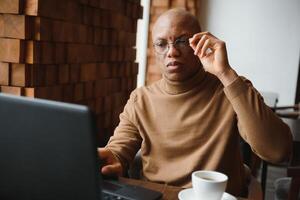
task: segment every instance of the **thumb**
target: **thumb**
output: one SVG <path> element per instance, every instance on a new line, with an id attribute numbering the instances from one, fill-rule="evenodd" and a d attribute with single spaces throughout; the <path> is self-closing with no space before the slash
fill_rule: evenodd
<path id="1" fill-rule="evenodd" d="M 107 175 L 117 175 L 121 176 L 122 174 L 122 168 L 120 164 L 113 164 L 111 165 L 107 165 L 102 167 L 101 172 L 102 174 Z"/>

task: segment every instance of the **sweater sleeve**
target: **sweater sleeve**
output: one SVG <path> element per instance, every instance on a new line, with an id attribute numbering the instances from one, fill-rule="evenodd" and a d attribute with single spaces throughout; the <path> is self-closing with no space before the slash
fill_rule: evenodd
<path id="1" fill-rule="evenodd" d="M 136 100 L 136 95 L 134 90 L 131 95 L 125 106 L 123 111 L 120 115 L 120 121 L 114 132 L 114 135 L 109 139 L 108 143 L 105 148 L 108 148 L 120 161 L 124 169 L 127 169 L 129 164 L 133 161 L 135 155 L 140 148 L 142 139 L 138 131 L 137 126 L 135 112 L 134 107 Z"/>
<path id="2" fill-rule="evenodd" d="M 250 81 L 239 77 L 235 81 L 228 86 L 224 88 L 225 94 L 233 107 L 237 117 L 238 123 L 238 128 L 241 136 L 251 147 L 253 152 L 263 159 L 272 163 L 283 161 L 289 159 L 290 157 L 292 146 L 292 136 L 289 128 L 264 102 L 262 97 L 252 85 Z"/>

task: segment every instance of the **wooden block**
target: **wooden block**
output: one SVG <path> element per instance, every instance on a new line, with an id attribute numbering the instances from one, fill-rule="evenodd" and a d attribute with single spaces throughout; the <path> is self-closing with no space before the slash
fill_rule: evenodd
<path id="1" fill-rule="evenodd" d="M 92 82 L 88 82 L 84 83 L 84 95 L 86 99 L 90 99 L 94 98 L 94 83 Z"/>
<path id="2" fill-rule="evenodd" d="M 64 84 L 69 83 L 70 76 L 69 65 L 65 64 L 61 64 L 63 65 L 59 65 L 58 70 L 58 80 L 59 84 Z"/>
<path id="3" fill-rule="evenodd" d="M 111 96 L 113 96 L 113 109 L 116 109 L 122 105 L 121 103 L 122 93 L 120 92 L 116 93 L 115 93 Z"/>
<path id="4" fill-rule="evenodd" d="M 74 35 L 74 40 L 78 42 L 79 43 L 87 43 L 88 39 L 87 41 L 88 31 L 88 27 L 84 25 L 79 25 L 77 24 L 74 26 L 76 30 L 75 32 L 79 33 L 75 36 Z"/>
<path id="5" fill-rule="evenodd" d="M 74 44 L 68 44 L 66 45 L 67 51 L 67 62 L 70 63 L 80 63 L 82 59 L 81 57 L 84 55 L 80 54 L 80 53 L 85 51 L 86 50 L 84 45 Z"/>
<path id="6" fill-rule="evenodd" d="M 4 27 L 5 29 L 4 24 L 3 14 L 0 14 L 0 37 L 4 37 Z"/>
<path id="7" fill-rule="evenodd" d="M 134 89 L 134 83 L 133 78 L 129 78 L 128 81 L 128 90 L 131 91 Z"/>
<path id="8" fill-rule="evenodd" d="M 25 62 L 30 64 L 39 63 L 41 62 L 41 47 L 39 42 L 35 41 L 26 41 L 26 55 Z"/>
<path id="9" fill-rule="evenodd" d="M 124 58 L 125 53 L 124 48 L 120 47 L 119 46 L 118 51 L 117 61 L 121 62 L 125 59 Z"/>
<path id="10" fill-rule="evenodd" d="M 77 23 L 81 23 L 82 15 L 83 15 L 82 10 L 82 6 L 76 1 L 70 0 L 72 1 L 67 0 L 69 1 L 64 0 L 66 5 L 62 8 L 64 11 L 64 20 L 73 22 L 79 24 Z M 59 2 L 60 4 L 60 1 Z"/>
<path id="11" fill-rule="evenodd" d="M 22 64 L 18 64 L 15 63 L 11 64 L 11 85 L 16 86 L 28 87 L 33 85 L 32 69 L 32 65 Z"/>
<path id="12" fill-rule="evenodd" d="M 40 16 L 47 17 L 55 19 L 64 19 L 65 17 L 65 10 L 68 1 L 52 0 L 41 0 L 43 1 L 37 0 L 26 0 L 24 4 L 24 12 L 26 15 L 35 16 Z"/>
<path id="13" fill-rule="evenodd" d="M 24 62 L 24 55 L 25 45 L 23 40 L 13 39 L 0 38 L 0 60 L 6 62 L 20 63 Z"/>
<path id="14" fill-rule="evenodd" d="M 119 73 L 118 69 L 117 64 L 112 63 L 114 64 L 111 65 L 112 77 L 118 77 L 118 73 Z"/>
<path id="15" fill-rule="evenodd" d="M 87 42 L 88 44 L 92 44 L 94 40 L 94 28 L 89 26 L 87 28 Z"/>
<path id="16" fill-rule="evenodd" d="M 83 6 L 83 14 L 82 12 L 83 18 L 83 24 L 88 25 L 93 25 L 93 16 L 94 8 L 93 8 L 89 6 Z"/>
<path id="17" fill-rule="evenodd" d="M 128 91 L 128 78 L 124 77 L 125 78 L 121 78 L 121 91 Z"/>
<path id="18" fill-rule="evenodd" d="M 89 0 L 89 5 L 93 7 L 98 8 L 100 4 L 99 2 L 101 1 L 97 0 Z"/>
<path id="19" fill-rule="evenodd" d="M 66 26 L 64 25 L 68 23 L 66 23 L 61 21 L 55 20 L 53 20 L 52 23 L 52 33 L 53 33 L 52 35 L 53 41 L 58 42 L 65 42 L 66 39 L 67 41 L 66 36 L 67 35 L 66 32 L 65 28 Z"/>
<path id="20" fill-rule="evenodd" d="M 111 127 L 112 121 L 112 113 L 110 112 L 105 112 L 104 124 L 104 128 L 108 128 Z"/>
<path id="21" fill-rule="evenodd" d="M 74 86 L 72 85 L 64 85 L 63 88 L 63 101 L 66 102 L 74 102 Z"/>
<path id="22" fill-rule="evenodd" d="M 120 28 L 121 30 L 123 26 L 123 22 L 124 16 L 120 14 L 115 14 L 117 13 L 113 14 L 110 16 L 111 20 L 111 24 L 110 24 L 111 26 L 109 27 L 116 29 L 120 30 Z"/>
<path id="23" fill-rule="evenodd" d="M 36 98 L 49 99 L 50 95 L 49 94 L 49 88 L 45 87 L 36 87 L 34 88 L 24 88 L 24 96 L 30 97 L 32 98 Z"/>
<path id="24" fill-rule="evenodd" d="M 111 87 L 112 93 L 120 92 L 121 90 L 121 79 L 117 78 L 116 78 L 112 80 L 112 89 Z"/>
<path id="25" fill-rule="evenodd" d="M 71 83 L 75 83 L 79 82 L 80 72 L 80 65 L 78 64 L 71 64 L 70 67 L 70 81 Z"/>
<path id="26" fill-rule="evenodd" d="M 125 15 L 127 16 L 131 16 L 131 3 L 127 1 L 125 7 Z M 152 1 L 151 0 L 151 2 L 152 2 Z"/>
<path id="27" fill-rule="evenodd" d="M 104 127 L 104 113 L 103 112 L 101 113 L 96 116 L 97 118 L 96 119 L 97 127 L 102 128 L 103 129 Z M 105 131 L 103 130 L 102 135 L 103 137 L 105 132 Z"/>
<path id="28" fill-rule="evenodd" d="M 41 58 L 39 63 L 44 64 L 55 64 L 55 44 L 47 42 L 39 42 L 40 48 L 40 50 Z"/>
<path id="29" fill-rule="evenodd" d="M 101 24 L 103 28 L 109 28 L 111 23 L 111 21 L 109 11 L 105 10 L 104 9 L 101 13 Z"/>
<path id="30" fill-rule="evenodd" d="M 55 43 L 54 46 L 54 59 L 56 64 L 61 64 L 66 63 L 66 47 L 64 43 Z"/>
<path id="31" fill-rule="evenodd" d="M 134 90 L 137 86 L 137 78 L 135 75 L 132 79 L 132 90 Z"/>
<path id="32" fill-rule="evenodd" d="M 139 5 L 138 8 L 138 17 L 139 19 L 143 19 L 143 6 Z"/>
<path id="33" fill-rule="evenodd" d="M 121 77 L 124 76 L 125 72 L 126 64 L 122 63 L 120 64 L 116 67 L 117 69 L 117 77 Z"/>
<path id="34" fill-rule="evenodd" d="M 79 0 L 79 3 L 84 5 L 88 5 L 89 4 L 89 0 Z"/>
<path id="35" fill-rule="evenodd" d="M 80 101 L 84 99 L 84 94 L 83 89 L 84 91 L 84 85 L 81 83 L 77 83 L 79 84 L 75 84 L 74 87 L 74 101 Z"/>
<path id="36" fill-rule="evenodd" d="M 101 28 L 97 28 L 97 26 L 94 30 L 94 42 L 93 43 L 97 45 L 103 44 L 102 43 L 102 29 Z"/>
<path id="37" fill-rule="evenodd" d="M 138 74 L 139 68 L 139 64 L 134 62 L 135 63 L 132 63 L 131 67 L 132 65 L 132 71 L 131 69 L 132 73 L 133 76 Z"/>
<path id="38" fill-rule="evenodd" d="M 101 25 L 101 15 L 99 9 L 93 9 L 93 26 L 97 27 Z"/>
<path id="39" fill-rule="evenodd" d="M 23 96 L 24 94 L 24 88 L 20 87 L 6 86 L 1 86 L 1 92 L 5 93 L 19 96 Z"/>
<path id="40" fill-rule="evenodd" d="M 74 37 L 76 37 L 75 34 L 76 36 L 78 31 L 77 29 L 77 25 L 70 23 L 63 23 L 64 29 L 64 37 L 63 35 L 64 40 L 62 41 L 72 43 L 76 42 L 77 44 L 77 42 Z"/>
<path id="41" fill-rule="evenodd" d="M 26 57 L 25 59 L 26 63 L 33 64 L 54 64 L 55 62 L 55 44 L 47 42 L 31 41 L 26 41 Z"/>
<path id="42" fill-rule="evenodd" d="M 46 84 L 46 70 L 44 66 L 45 65 L 37 65 L 36 64 L 32 65 L 33 69 L 32 68 L 33 72 L 33 76 L 32 74 L 33 80 L 33 85 L 36 86 L 45 86 Z"/>
<path id="43" fill-rule="evenodd" d="M 19 14 L 23 12 L 23 9 L 22 9 L 24 5 L 22 4 L 24 4 L 24 0 L 0 0 L 0 13 L 4 13 Z"/>
<path id="44" fill-rule="evenodd" d="M 104 110 L 105 112 L 109 112 L 112 111 L 112 107 L 113 103 L 112 100 L 113 100 L 112 96 L 105 96 L 104 99 Z"/>
<path id="45" fill-rule="evenodd" d="M 103 78 L 103 80 L 99 80 L 95 82 L 94 89 L 94 95 L 97 99 L 97 97 L 102 97 L 107 95 L 108 94 L 108 90 L 106 86 L 106 82 Z"/>
<path id="46" fill-rule="evenodd" d="M 3 19 L 3 37 L 9 38 L 22 39 L 29 39 L 31 35 L 30 22 L 29 17 L 27 17 L 24 15 L 16 15 L 8 14 L 4 14 L 2 15 Z"/>
<path id="47" fill-rule="evenodd" d="M 103 113 L 104 109 L 103 101 L 105 101 L 103 99 L 105 98 L 100 97 L 96 99 L 95 102 L 95 110 L 96 114 Z"/>
<path id="48" fill-rule="evenodd" d="M 110 49 L 111 50 L 110 53 L 110 61 L 117 61 L 118 55 L 118 48 L 113 46 L 111 46 Z"/>
<path id="49" fill-rule="evenodd" d="M 110 7 L 110 1 L 108 0 L 101 0 L 99 3 L 99 7 L 103 9 L 108 10 Z"/>
<path id="50" fill-rule="evenodd" d="M 55 85 L 58 81 L 58 72 L 57 65 L 45 65 L 44 67 L 45 73 L 46 71 L 45 76 L 45 82 L 46 86 L 48 86 Z"/>
<path id="51" fill-rule="evenodd" d="M 128 33 L 128 41 L 127 45 L 130 46 L 136 46 L 136 33 Z"/>
<path id="52" fill-rule="evenodd" d="M 112 73 L 111 67 L 106 63 L 99 63 L 97 69 L 97 77 L 100 78 L 106 78 L 111 77 Z"/>
<path id="53" fill-rule="evenodd" d="M 7 63 L 0 62 L 0 85 L 9 85 L 10 83 L 9 84 L 10 80 L 10 65 L 11 64 Z"/>
<path id="54" fill-rule="evenodd" d="M 61 86 L 53 86 L 55 87 L 51 87 L 51 95 L 50 99 L 53 100 L 58 101 L 62 101 L 63 99 L 63 87 Z"/>
<path id="55" fill-rule="evenodd" d="M 87 81 L 91 81 L 96 80 L 97 70 L 97 64 L 95 63 L 90 63 L 86 64 L 81 64 L 80 67 L 80 81 L 84 81 L 83 82 Z"/>
<path id="56" fill-rule="evenodd" d="M 109 45 L 109 30 L 107 29 L 103 29 L 102 31 L 101 40 L 101 44 L 104 45 Z"/>
<path id="57" fill-rule="evenodd" d="M 130 77 L 132 73 L 131 69 L 132 71 L 131 64 L 132 63 L 127 62 L 126 65 L 125 69 L 126 67 L 126 73 L 125 73 L 127 77 Z"/>
<path id="58" fill-rule="evenodd" d="M 34 28 L 34 32 L 33 36 L 34 40 L 43 41 L 52 41 L 53 37 L 52 36 L 53 33 L 55 33 L 53 30 L 53 25 L 52 21 L 54 20 L 50 20 L 46 18 L 38 17 L 31 17 Z"/>

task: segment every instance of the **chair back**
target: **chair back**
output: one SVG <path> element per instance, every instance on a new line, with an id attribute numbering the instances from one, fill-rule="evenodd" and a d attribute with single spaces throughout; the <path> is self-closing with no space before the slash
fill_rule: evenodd
<path id="1" fill-rule="evenodd" d="M 288 168 L 287 172 L 288 176 L 292 178 L 291 181 L 290 188 L 288 194 L 288 200 L 297 200 L 299 195 L 300 187 L 300 166 L 295 166 L 297 167 L 288 167 Z"/>

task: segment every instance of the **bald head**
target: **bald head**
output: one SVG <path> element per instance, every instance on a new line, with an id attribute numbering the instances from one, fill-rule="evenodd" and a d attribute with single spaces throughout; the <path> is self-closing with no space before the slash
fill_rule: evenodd
<path id="1" fill-rule="evenodd" d="M 153 38 L 153 34 L 158 32 L 163 28 L 167 26 L 170 32 L 172 30 L 172 28 L 179 27 L 187 30 L 191 33 L 196 33 L 201 32 L 200 24 L 199 23 L 196 17 L 189 12 L 185 10 L 182 8 L 176 8 L 168 10 L 161 15 L 159 17 L 154 24 L 152 32 L 152 36 Z"/>

